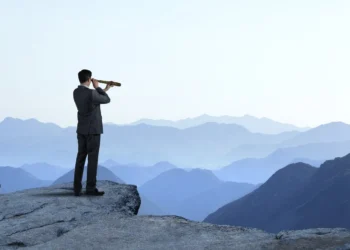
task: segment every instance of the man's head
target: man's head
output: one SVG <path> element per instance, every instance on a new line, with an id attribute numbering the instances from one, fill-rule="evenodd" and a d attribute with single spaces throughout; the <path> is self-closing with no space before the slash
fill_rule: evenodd
<path id="1" fill-rule="evenodd" d="M 83 84 L 87 86 L 90 86 L 92 73 L 90 70 L 84 69 L 82 70 L 78 73 L 78 76 L 80 84 Z"/>

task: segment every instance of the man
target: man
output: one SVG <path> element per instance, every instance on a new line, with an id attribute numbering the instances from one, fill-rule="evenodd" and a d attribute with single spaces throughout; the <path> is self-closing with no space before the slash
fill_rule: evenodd
<path id="1" fill-rule="evenodd" d="M 108 83 L 105 89 L 100 88 L 97 80 L 91 78 L 93 73 L 89 70 L 83 69 L 78 74 L 80 84 L 73 92 L 74 100 L 78 111 L 77 114 L 78 121 L 76 133 L 77 133 L 78 149 L 76 160 L 74 176 L 74 192 L 76 196 L 80 196 L 82 193 L 82 179 L 86 157 L 88 156 L 86 191 L 86 195 L 103 195 L 104 191 L 99 191 L 96 187 L 96 179 L 98 163 L 98 159 L 100 144 L 100 138 L 103 131 L 102 117 L 101 115 L 100 104 L 106 104 L 110 102 L 110 99 L 106 92 L 112 87 Z M 92 81 L 95 90 L 89 88 Z"/>

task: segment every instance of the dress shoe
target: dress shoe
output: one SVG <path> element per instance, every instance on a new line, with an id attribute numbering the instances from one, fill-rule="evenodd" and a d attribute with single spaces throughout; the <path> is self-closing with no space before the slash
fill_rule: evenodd
<path id="1" fill-rule="evenodd" d="M 95 189 L 91 191 L 92 190 L 86 190 L 85 194 L 87 195 L 91 195 L 100 196 L 104 195 L 105 192 L 103 191 L 99 191 L 96 187 Z"/>

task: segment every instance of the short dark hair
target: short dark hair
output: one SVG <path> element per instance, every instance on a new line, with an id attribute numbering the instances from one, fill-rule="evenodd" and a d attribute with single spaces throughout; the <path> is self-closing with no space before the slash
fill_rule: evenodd
<path id="1" fill-rule="evenodd" d="M 84 69 L 82 70 L 78 73 L 79 82 L 82 83 L 87 82 L 85 81 L 89 80 L 90 77 L 91 79 L 92 73 L 90 70 Z"/>

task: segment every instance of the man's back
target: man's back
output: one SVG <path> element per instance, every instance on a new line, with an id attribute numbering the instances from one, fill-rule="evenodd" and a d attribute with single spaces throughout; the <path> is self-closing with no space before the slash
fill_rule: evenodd
<path id="1" fill-rule="evenodd" d="M 80 84 L 73 92 L 73 97 L 78 111 L 77 114 L 78 121 L 77 128 L 76 132 L 80 134 L 103 134 L 103 126 L 100 104 L 110 103 L 110 99 L 106 92 L 99 87 L 94 90 L 90 89 L 86 86 Z"/>

